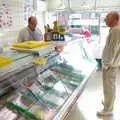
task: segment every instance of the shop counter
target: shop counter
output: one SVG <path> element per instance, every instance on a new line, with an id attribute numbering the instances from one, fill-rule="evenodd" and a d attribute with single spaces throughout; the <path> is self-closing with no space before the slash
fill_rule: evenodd
<path id="1" fill-rule="evenodd" d="M 93 58 L 89 57 L 89 56 L 85 50 L 83 44 L 81 44 L 80 40 L 76 40 L 78 41 L 73 41 L 68 43 L 64 45 L 64 49 L 61 53 L 55 52 L 52 53 L 48 55 L 45 55 L 44 58 L 47 61 L 43 64 L 35 64 L 31 61 L 36 60 L 40 60 L 42 56 L 33 56 L 35 55 L 29 53 L 25 58 L 29 58 L 31 62 L 27 62 L 29 67 L 25 68 L 19 72 L 13 74 L 5 78 L 7 82 L 3 84 L 1 81 L 0 86 L 0 87 L 5 89 L 6 85 L 12 87 L 7 91 L 3 93 L 5 94 L 1 94 L 0 101 L 0 118 L 3 118 L 3 120 L 8 120 L 8 118 L 11 120 L 16 120 L 14 119 L 21 120 L 61 120 L 65 119 L 71 108 L 75 103 L 81 94 L 84 90 L 88 80 L 91 75 L 94 71 L 96 67 L 96 63 Z M 6 111 L 7 115 L 5 117 L 4 114 Z M 0 91 L 2 90 L 1 88 Z"/>

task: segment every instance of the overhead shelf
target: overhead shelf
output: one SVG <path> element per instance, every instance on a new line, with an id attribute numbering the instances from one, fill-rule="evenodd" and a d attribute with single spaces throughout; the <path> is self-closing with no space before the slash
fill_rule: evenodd
<path id="1" fill-rule="evenodd" d="M 93 10 L 111 10 L 111 8 L 114 10 L 119 10 L 118 8 L 120 7 L 120 3 L 119 0 L 113 0 L 115 1 L 107 0 L 103 1 L 105 0 L 60 0 L 56 2 L 55 0 L 48 0 L 47 2 L 48 6 L 47 4 L 48 11 L 63 11 L 61 10 L 68 11 L 78 11 Z"/>

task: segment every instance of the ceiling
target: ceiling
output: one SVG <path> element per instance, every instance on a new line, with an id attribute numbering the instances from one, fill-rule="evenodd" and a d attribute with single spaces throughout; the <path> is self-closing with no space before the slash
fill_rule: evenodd
<path id="1" fill-rule="evenodd" d="M 48 4 L 47 7 L 48 5 L 48 10 L 61 10 L 65 9 L 76 10 L 117 10 L 115 9 L 119 10 L 120 8 L 120 0 L 46 0 Z"/>

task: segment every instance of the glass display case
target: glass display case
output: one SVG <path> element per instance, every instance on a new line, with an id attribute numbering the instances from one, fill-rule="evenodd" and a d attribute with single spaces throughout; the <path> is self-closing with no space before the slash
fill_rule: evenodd
<path id="1" fill-rule="evenodd" d="M 0 97 L 1 104 L 0 105 L 0 118 L 2 118 L 2 120 L 52 120 L 60 120 L 65 118 L 71 107 L 76 101 L 84 89 L 89 77 L 95 69 L 96 65 L 96 62 L 91 58 L 90 58 L 85 50 L 83 45 L 81 44 L 81 40 L 77 40 L 72 42 L 70 42 L 64 45 L 64 49 L 61 53 L 47 56 L 46 57 L 48 60 L 46 64 L 44 65 L 34 65 L 20 73 L 18 73 L 9 78 L 9 82 L 11 78 L 12 80 L 12 85 L 17 80 L 17 84 L 13 85 L 13 87 L 5 94 Z M 8 115 L 4 116 L 5 112 Z"/>

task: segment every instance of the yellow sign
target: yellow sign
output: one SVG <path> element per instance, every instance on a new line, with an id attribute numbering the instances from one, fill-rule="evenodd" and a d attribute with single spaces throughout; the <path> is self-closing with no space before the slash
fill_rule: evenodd
<path id="1" fill-rule="evenodd" d="M 36 48 L 42 46 L 49 45 L 50 43 L 51 42 L 38 41 L 29 41 L 21 43 L 16 43 L 12 45 L 13 47 L 20 48 L 25 48 L 29 49 Z"/>
<path id="2" fill-rule="evenodd" d="M 7 65 L 12 63 L 14 61 L 12 59 L 3 57 L 0 56 L 0 67 L 2 67 L 7 66 Z"/>

